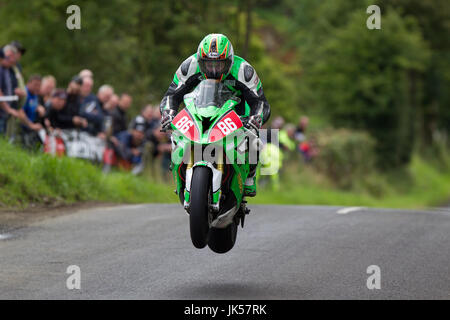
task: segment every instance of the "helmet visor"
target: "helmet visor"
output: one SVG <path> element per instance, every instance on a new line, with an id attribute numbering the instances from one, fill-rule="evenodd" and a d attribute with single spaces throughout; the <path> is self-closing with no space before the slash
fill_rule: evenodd
<path id="1" fill-rule="evenodd" d="M 221 78 L 221 76 L 227 74 L 231 66 L 231 59 L 215 59 L 201 58 L 199 61 L 200 70 L 205 74 L 208 79 L 217 79 Z"/>

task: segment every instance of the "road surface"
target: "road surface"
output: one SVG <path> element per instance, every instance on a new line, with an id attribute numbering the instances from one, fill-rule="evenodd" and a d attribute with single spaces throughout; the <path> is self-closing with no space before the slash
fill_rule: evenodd
<path id="1" fill-rule="evenodd" d="M 36 222 L 20 228 L 10 230 L 0 229 L 0 299 L 440 299 L 450 299 L 450 211 L 446 209 L 423 211 L 409 211 L 309 206 L 250 206 L 252 211 L 246 220 L 245 228 L 239 230 L 236 246 L 229 253 L 222 255 L 215 254 L 207 248 L 200 250 L 193 248 L 189 237 L 188 218 L 179 205 L 165 205 L 153 204 L 89 209 Z M 67 268 L 71 265 L 79 266 L 81 290 L 70 290 L 66 288 Z M 368 289 L 367 280 L 370 276 L 372 284 L 379 283 L 380 289 Z M 374 280 L 379 273 L 368 267 L 376 265 L 379 269 L 380 281 Z"/>

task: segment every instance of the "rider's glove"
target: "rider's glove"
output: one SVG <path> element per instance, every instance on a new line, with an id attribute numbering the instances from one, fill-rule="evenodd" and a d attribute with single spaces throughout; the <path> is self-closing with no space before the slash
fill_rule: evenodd
<path id="1" fill-rule="evenodd" d="M 255 115 L 253 115 L 249 117 L 245 125 L 247 128 L 255 130 L 257 132 L 258 132 L 262 125 L 262 120 L 261 116 Z"/>
<path id="2" fill-rule="evenodd" d="M 173 120 L 175 116 L 175 111 L 171 109 L 166 109 L 162 111 L 161 125 L 163 130 L 166 130 L 170 128 L 170 124 Z"/>

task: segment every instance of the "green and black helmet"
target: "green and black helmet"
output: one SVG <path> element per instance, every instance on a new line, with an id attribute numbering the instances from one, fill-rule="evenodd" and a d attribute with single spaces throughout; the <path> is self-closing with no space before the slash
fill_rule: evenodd
<path id="1" fill-rule="evenodd" d="M 201 72 L 207 77 L 205 78 L 222 80 L 230 71 L 234 60 L 234 52 L 232 44 L 226 36 L 222 34 L 208 34 L 201 42 L 198 48 L 197 55 L 198 62 Z"/>

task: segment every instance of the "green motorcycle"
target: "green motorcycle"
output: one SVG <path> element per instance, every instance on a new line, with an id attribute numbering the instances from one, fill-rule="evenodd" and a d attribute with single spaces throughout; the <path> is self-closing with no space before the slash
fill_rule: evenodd
<path id="1" fill-rule="evenodd" d="M 224 253 L 232 249 L 235 243 L 239 224 L 243 227 L 246 214 L 250 213 L 244 198 L 244 188 L 243 184 L 249 172 L 249 163 L 256 160 L 249 151 L 250 143 L 257 137 L 254 132 L 244 127 L 243 123 L 234 108 L 240 101 L 234 92 L 221 82 L 209 79 L 201 81 L 194 91 L 184 96 L 185 107 L 176 115 L 171 124 L 172 132 L 172 171 L 174 180 L 176 184 L 176 192 L 190 220 L 190 233 L 192 242 L 195 247 L 200 249 L 208 245 L 210 249 L 217 253 Z"/>

